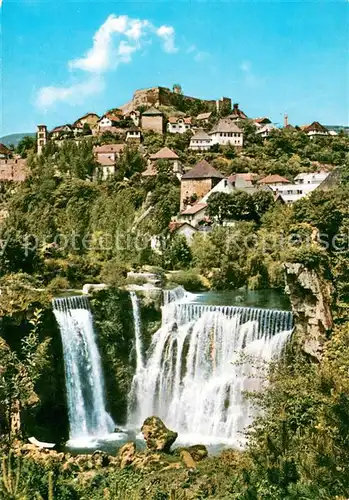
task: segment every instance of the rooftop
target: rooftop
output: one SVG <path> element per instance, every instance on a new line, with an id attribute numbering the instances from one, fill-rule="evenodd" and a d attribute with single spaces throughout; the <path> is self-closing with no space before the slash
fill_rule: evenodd
<path id="1" fill-rule="evenodd" d="M 143 171 L 141 175 L 144 177 L 152 177 L 157 175 L 157 170 L 156 165 L 152 164 L 148 166 L 145 171 Z"/>
<path id="2" fill-rule="evenodd" d="M 238 177 L 239 178 L 240 178 L 247 182 L 253 182 L 257 181 L 258 177 L 258 175 L 254 173 L 237 173 L 228 177 L 228 181 L 232 183 L 235 183 Z"/>
<path id="3" fill-rule="evenodd" d="M 205 112 L 207 113 L 202 113 L 197 115 L 196 119 L 199 120 L 205 120 L 210 118 L 212 114 L 212 112 Z"/>
<path id="4" fill-rule="evenodd" d="M 6 155 L 10 155 L 12 154 L 11 150 L 4 145 L 5 144 L 0 143 L 0 154 Z"/>
<path id="5" fill-rule="evenodd" d="M 217 124 L 213 127 L 209 134 L 220 133 L 232 133 L 230 132 L 237 133 L 243 133 L 241 129 L 234 123 L 229 120 L 225 119 L 220 119 Z"/>
<path id="6" fill-rule="evenodd" d="M 260 184 L 274 184 L 278 183 L 283 184 L 281 183 L 288 184 L 291 182 L 287 179 L 277 174 L 271 174 L 273 175 L 269 175 L 257 182 Z"/>
<path id="7" fill-rule="evenodd" d="M 97 159 L 98 163 L 102 166 L 114 166 L 115 162 L 115 161 L 108 157 L 103 156 Z"/>
<path id="8" fill-rule="evenodd" d="M 213 167 L 205 160 L 204 159 L 188 172 L 182 176 L 182 179 L 200 179 L 211 178 L 222 179 L 225 177 Z"/>
<path id="9" fill-rule="evenodd" d="M 173 159 L 171 160 L 179 159 L 178 155 L 173 151 L 167 147 L 165 147 L 161 149 L 156 153 L 149 156 L 151 160 L 164 159 Z"/>
<path id="10" fill-rule="evenodd" d="M 207 207 L 207 204 L 205 203 L 196 203 L 196 204 L 192 206 L 188 206 L 186 209 L 181 212 L 181 215 L 193 215 L 199 212 Z"/>
<path id="11" fill-rule="evenodd" d="M 210 136 L 202 129 L 198 129 L 191 138 L 191 140 L 211 140 Z"/>
<path id="12" fill-rule="evenodd" d="M 172 116 L 168 118 L 168 122 L 171 123 L 175 124 L 178 123 L 179 120 L 181 120 L 186 124 L 191 124 L 191 117 L 176 116 Z"/>
<path id="13" fill-rule="evenodd" d="M 179 229 L 184 226 L 188 226 L 189 227 L 195 231 L 198 231 L 198 229 L 193 226 L 188 222 L 184 221 L 185 222 L 175 221 L 171 221 L 169 225 L 169 228 L 171 232 L 175 231 Z"/>
<path id="14" fill-rule="evenodd" d="M 163 114 L 160 110 L 154 107 L 150 107 L 150 108 L 146 110 L 146 111 L 142 113 L 142 116 L 162 116 Z"/>
<path id="15" fill-rule="evenodd" d="M 103 144 L 105 145 L 98 146 L 94 146 L 93 151 L 95 153 L 121 153 L 123 150 L 125 146 L 124 144 Z"/>
<path id="16" fill-rule="evenodd" d="M 233 104 L 233 109 L 232 113 L 227 117 L 231 119 L 236 119 L 238 118 L 243 119 L 247 119 L 248 118 L 246 114 L 241 110 L 239 108 L 238 102 Z"/>

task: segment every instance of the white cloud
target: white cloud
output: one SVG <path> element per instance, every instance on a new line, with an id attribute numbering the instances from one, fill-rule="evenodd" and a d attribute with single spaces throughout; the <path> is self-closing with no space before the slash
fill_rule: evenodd
<path id="1" fill-rule="evenodd" d="M 41 88 L 38 93 L 36 103 L 40 108 L 45 109 L 49 108 L 54 104 L 58 102 L 65 102 L 71 104 L 80 104 L 84 101 L 86 97 L 102 92 L 104 89 L 104 80 L 97 76 L 89 78 L 83 82 L 75 83 L 69 86 L 64 86 L 60 87 L 56 86 L 49 86 Z"/>
<path id="2" fill-rule="evenodd" d="M 173 53 L 178 50 L 175 45 L 175 31 L 173 27 L 164 25 L 157 28 L 147 20 L 133 19 L 125 15 L 117 16 L 111 14 L 95 33 L 93 37 L 92 46 L 83 56 L 69 61 L 68 66 L 70 70 L 79 70 L 94 76 L 86 77 L 81 82 L 63 86 L 50 86 L 41 88 L 37 95 L 36 104 L 42 108 L 47 108 L 58 102 L 67 102 L 72 103 L 81 102 L 87 97 L 97 93 L 104 89 L 103 73 L 116 68 L 120 64 L 130 63 L 135 52 L 141 50 L 143 46 L 156 36 L 161 39 L 163 48 L 166 53 Z"/>
<path id="3" fill-rule="evenodd" d="M 175 31 L 173 27 L 164 25 L 162 26 L 156 30 L 156 34 L 163 40 L 163 46 L 164 50 L 168 53 L 172 53 L 177 52 L 178 49 L 176 48 L 175 43 Z"/>
<path id="4" fill-rule="evenodd" d="M 128 16 L 118 16 L 110 15 L 104 23 L 98 30 L 93 37 L 93 47 L 88 51 L 84 57 L 73 60 L 68 63 L 71 69 L 75 68 L 91 72 L 103 72 L 119 62 L 117 57 L 118 53 L 114 48 L 114 35 L 119 36 L 124 35 L 128 38 L 133 38 L 137 40 L 141 35 L 142 26 L 139 23 L 136 28 L 135 22 L 131 24 Z M 126 34 L 128 31 L 129 35 Z"/>

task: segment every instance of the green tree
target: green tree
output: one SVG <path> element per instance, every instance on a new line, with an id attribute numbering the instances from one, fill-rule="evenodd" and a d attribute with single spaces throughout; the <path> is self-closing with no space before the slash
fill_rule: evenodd
<path id="1" fill-rule="evenodd" d="M 35 152 L 36 148 L 36 137 L 34 136 L 24 136 L 19 142 L 17 146 L 16 151 L 22 158 L 26 158 L 27 157 L 29 152 Z"/>
<path id="2" fill-rule="evenodd" d="M 234 210 L 234 204 L 233 200 L 232 195 L 227 193 L 221 192 L 215 192 L 208 198 L 207 203 L 207 213 L 209 217 L 221 224 L 226 220 L 231 220 L 234 216 L 233 212 Z"/>
<path id="3" fill-rule="evenodd" d="M 192 259 L 192 256 L 190 248 L 187 243 L 185 237 L 181 235 L 178 235 L 171 238 L 169 243 L 163 253 L 163 257 L 164 267 L 170 269 L 181 269 L 189 267 Z"/>

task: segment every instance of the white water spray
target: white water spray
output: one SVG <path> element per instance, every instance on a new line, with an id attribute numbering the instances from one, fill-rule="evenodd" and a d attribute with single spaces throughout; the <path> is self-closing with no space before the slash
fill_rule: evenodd
<path id="1" fill-rule="evenodd" d="M 53 301 L 53 310 L 60 329 L 63 347 L 70 433 L 70 440 L 78 440 L 95 436 L 104 436 L 113 431 L 115 424 L 105 408 L 104 389 L 104 381 L 100 358 L 95 338 L 92 316 L 87 298 L 80 296 L 55 299 Z"/>
<path id="2" fill-rule="evenodd" d="M 194 303 L 189 303 L 185 290 L 180 287 L 172 291 L 164 291 L 164 304 L 162 312 L 162 326 L 153 336 L 146 364 L 137 365 L 133 395 L 134 403 L 129 422 L 139 428 L 146 417 L 156 415 L 163 419 L 166 425 L 178 432 L 180 441 L 191 443 L 197 442 L 211 444 L 215 443 L 236 445 L 241 444 L 242 434 L 253 418 L 253 410 L 243 396 L 244 391 L 258 389 L 261 383 L 256 376 L 256 370 L 249 356 L 260 362 L 268 361 L 279 356 L 291 334 L 293 321 L 291 312 L 263 309 L 228 306 L 199 305 Z M 237 362 L 242 355 L 246 355 L 242 362 Z"/>

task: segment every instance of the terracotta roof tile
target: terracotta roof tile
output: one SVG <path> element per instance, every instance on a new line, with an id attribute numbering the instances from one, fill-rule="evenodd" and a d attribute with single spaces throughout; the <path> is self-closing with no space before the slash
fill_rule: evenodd
<path id="1" fill-rule="evenodd" d="M 116 162 L 108 157 L 103 156 L 99 158 L 98 157 L 97 162 L 102 166 L 114 166 Z"/>
<path id="2" fill-rule="evenodd" d="M 228 177 L 228 181 L 232 183 L 236 182 L 237 178 L 239 177 L 248 182 L 253 182 L 257 180 L 258 179 L 258 175 L 254 173 L 237 173 Z"/>
<path id="3" fill-rule="evenodd" d="M 153 163 L 152 165 L 149 165 L 145 171 L 140 174 L 144 177 L 149 177 L 156 176 L 158 172 L 156 167 Z"/>
<path id="4" fill-rule="evenodd" d="M 281 176 L 277 174 L 271 174 L 273 175 L 269 175 L 257 182 L 260 184 L 264 184 L 283 183 L 290 183 L 290 181 L 284 177 Z"/>
<path id="5" fill-rule="evenodd" d="M 103 144 L 105 145 L 98 146 L 94 146 L 93 151 L 95 153 L 121 153 L 125 147 L 125 145 L 123 144 Z"/>
<path id="6" fill-rule="evenodd" d="M 179 159 L 178 155 L 173 151 L 167 147 L 164 147 L 156 153 L 149 156 L 151 160 L 164 159 Z"/>
<path id="7" fill-rule="evenodd" d="M 193 215 L 203 210 L 207 207 L 207 204 L 205 203 L 196 203 L 196 204 L 192 206 L 188 206 L 186 209 L 181 212 L 181 215 Z"/>
<path id="8" fill-rule="evenodd" d="M 8 149 L 4 144 L 0 143 L 0 154 L 7 155 L 11 155 L 12 153 L 10 149 L 9 151 L 9 147 Z"/>

